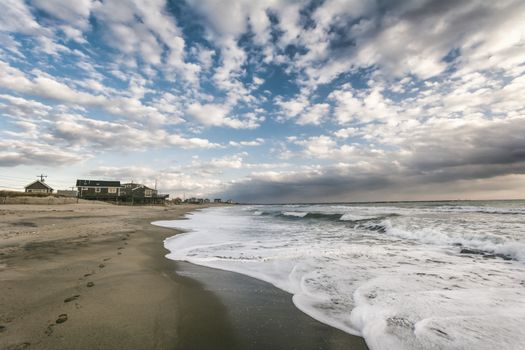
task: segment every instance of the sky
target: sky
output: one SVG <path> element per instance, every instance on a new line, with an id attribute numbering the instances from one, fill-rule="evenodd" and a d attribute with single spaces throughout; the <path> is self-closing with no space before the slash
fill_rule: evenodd
<path id="1" fill-rule="evenodd" d="M 332 0 L 318 1 L 260 0 L 1 0 L 0 5 L 0 189 L 21 190 L 39 174 L 47 175 L 47 183 L 56 189 L 69 189 L 77 179 L 101 179 L 143 183 L 175 197 L 218 197 L 256 203 L 525 198 L 525 1 L 385 0 Z"/>

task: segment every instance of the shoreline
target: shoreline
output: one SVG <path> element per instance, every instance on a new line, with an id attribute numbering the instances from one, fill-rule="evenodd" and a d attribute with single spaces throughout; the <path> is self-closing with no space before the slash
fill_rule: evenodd
<path id="1" fill-rule="evenodd" d="M 163 240 L 181 231 L 150 225 L 155 220 L 174 220 L 205 206 L 139 207 L 122 207 L 99 203 L 56 205 L 0 205 L 0 345 L 0 349 L 94 349 L 143 349 L 234 349 L 293 348 L 366 349 L 363 339 L 348 334 L 314 320 L 294 307 L 290 295 L 266 283 L 242 275 L 174 261 L 164 258 L 168 252 L 163 245 Z"/>

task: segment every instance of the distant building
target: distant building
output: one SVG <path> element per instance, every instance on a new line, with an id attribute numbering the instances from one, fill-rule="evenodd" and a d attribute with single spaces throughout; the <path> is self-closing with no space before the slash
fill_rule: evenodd
<path id="1" fill-rule="evenodd" d="M 156 190 L 141 184 L 131 183 L 125 183 L 127 184 L 122 184 L 122 194 L 126 196 L 130 196 L 133 195 L 137 197 L 146 198 L 157 196 L 158 191 Z"/>
<path id="2" fill-rule="evenodd" d="M 28 193 L 51 193 L 53 192 L 53 188 L 52 188 L 46 184 L 43 180 L 37 180 L 32 183 L 26 186 L 25 187 L 25 192 Z"/>
<path id="3" fill-rule="evenodd" d="M 119 181 L 91 180 L 76 180 L 76 186 L 78 190 L 78 198 L 98 200 L 117 200 L 120 196 L 121 186 Z"/>
<path id="4" fill-rule="evenodd" d="M 182 199 L 178 197 L 177 197 L 173 199 L 172 198 L 172 203 L 175 204 L 180 204 L 182 203 Z"/>
<path id="5" fill-rule="evenodd" d="M 192 198 L 186 199 L 185 203 L 194 204 L 202 204 L 204 203 L 204 199 L 200 198 L 190 197 Z"/>
<path id="6" fill-rule="evenodd" d="M 120 181 L 90 180 L 77 180 L 78 198 L 99 200 L 121 202 L 128 202 L 134 204 L 163 204 L 170 194 L 159 194 L 157 190 L 141 184 L 131 183 L 126 183 L 121 185 Z"/>
<path id="7" fill-rule="evenodd" d="M 136 203 L 149 204 L 160 204 L 164 202 L 169 196 L 169 194 L 159 194 L 157 190 L 142 184 L 131 183 L 122 184 L 121 195 L 121 200 L 128 202 Z"/>
<path id="8" fill-rule="evenodd" d="M 216 203 L 222 203 L 222 199 L 214 199 L 213 202 Z"/>

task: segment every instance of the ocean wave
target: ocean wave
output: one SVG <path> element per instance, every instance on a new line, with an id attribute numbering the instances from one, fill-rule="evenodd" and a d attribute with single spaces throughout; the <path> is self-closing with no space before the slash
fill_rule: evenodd
<path id="1" fill-rule="evenodd" d="M 468 206 L 437 206 L 429 210 L 440 212 L 447 212 L 454 213 L 452 212 L 465 213 L 475 213 L 488 214 L 511 215 L 521 215 L 525 214 L 525 208 L 506 208 L 490 207 Z"/>
<path id="2" fill-rule="evenodd" d="M 284 216 L 298 217 L 299 218 L 304 217 L 308 214 L 310 213 L 306 212 L 300 212 L 288 211 L 284 211 L 286 212 L 281 212 L 281 215 Z"/>
<path id="3" fill-rule="evenodd" d="M 355 227 L 385 234 L 389 236 L 433 245 L 453 247 L 460 254 L 475 255 L 479 255 L 485 258 L 501 258 L 505 260 L 510 260 L 525 261 L 525 243 L 512 241 L 508 241 L 502 238 L 486 234 L 482 237 L 478 236 L 469 236 L 452 233 L 454 232 L 445 233 L 437 229 L 427 228 L 412 230 L 394 226 L 390 220 L 384 220 L 378 221 L 373 220 L 361 223 Z"/>
<path id="4" fill-rule="evenodd" d="M 278 211 L 280 212 L 272 211 L 256 211 L 253 215 L 261 215 L 285 218 L 298 219 L 322 220 L 335 222 L 340 221 L 343 223 L 350 223 L 354 222 L 357 223 L 399 216 L 402 216 L 397 213 L 393 213 L 370 215 L 363 214 L 345 213 L 322 212 L 296 211 Z"/>
<path id="5" fill-rule="evenodd" d="M 192 230 L 166 240 L 165 245 L 170 251 L 168 258 L 241 273 L 270 283 L 292 294 L 292 301 L 297 307 L 318 320 L 353 334 L 362 335 L 372 350 L 489 349 L 520 349 L 525 342 L 525 303 L 522 295 L 525 277 L 523 230 L 525 223 L 504 217 L 470 215 L 458 216 L 436 211 L 425 214 L 421 209 L 400 211 L 403 216 L 385 216 L 385 208 L 355 210 L 350 207 L 337 209 L 338 220 L 328 219 L 341 224 L 326 224 L 326 216 L 308 218 L 309 213 L 318 214 L 312 207 L 277 207 L 258 209 L 262 215 L 243 214 L 238 208 L 216 208 L 197 212 L 188 219 L 166 225 Z M 345 213 L 360 214 L 360 220 L 340 220 Z M 283 212 L 302 212 L 305 216 L 284 216 Z M 323 214 L 335 214 L 328 206 Z M 516 261 L 505 261 L 500 258 L 513 257 Z"/>

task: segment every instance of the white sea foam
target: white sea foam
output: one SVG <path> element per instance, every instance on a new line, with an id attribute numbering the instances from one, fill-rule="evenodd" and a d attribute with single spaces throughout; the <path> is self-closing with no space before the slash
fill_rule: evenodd
<path id="1" fill-rule="evenodd" d="M 352 213 L 345 213 L 341 216 L 340 220 L 345 221 L 352 221 L 369 220 L 371 219 L 378 218 L 377 216 L 369 215 L 358 214 Z"/>
<path id="2" fill-rule="evenodd" d="M 282 215 L 287 216 L 300 217 L 304 217 L 309 213 L 307 212 L 301 212 L 289 211 L 286 211 L 282 212 Z"/>
<path id="3" fill-rule="evenodd" d="M 489 204 L 481 206 L 428 205 L 284 206 L 225 207 L 204 210 L 190 215 L 189 220 L 156 222 L 160 226 L 175 227 L 191 231 L 168 239 L 164 243 L 170 251 L 168 258 L 236 272 L 266 281 L 292 294 L 294 304 L 306 313 L 323 322 L 353 334 L 364 336 L 370 349 L 521 349 L 525 341 L 525 221 L 524 215 L 508 215 L 509 212 L 525 212 L 522 207 L 494 207 Z M 293 219 L 280 215 L 286 212 L 306 213 Z"/>

